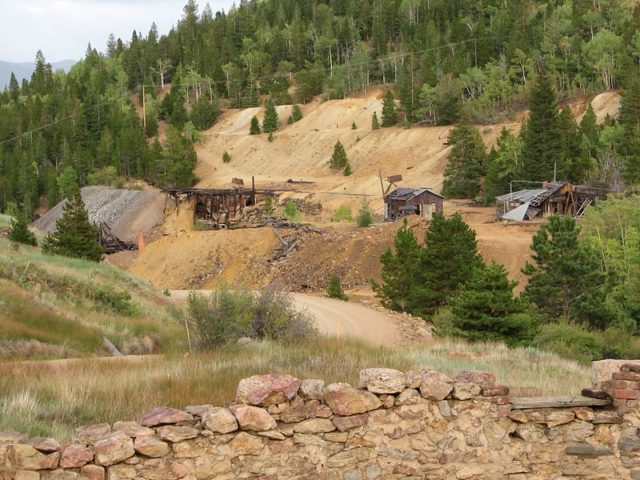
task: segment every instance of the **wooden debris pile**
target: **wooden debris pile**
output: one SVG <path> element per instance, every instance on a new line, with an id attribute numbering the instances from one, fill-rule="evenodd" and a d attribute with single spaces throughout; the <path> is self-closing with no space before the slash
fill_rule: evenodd
<path id="1" fill-rule="evenodd" d="M 124 241 L 118 238 L 112 231 L 110 226 L 105 222 L 101 222 L 98 228 L 98 243 L 104 250 L 106 254 L 111 254 L 123 251 L 128 251 L 137 250 L 137 245 L 133 242 Z"/>

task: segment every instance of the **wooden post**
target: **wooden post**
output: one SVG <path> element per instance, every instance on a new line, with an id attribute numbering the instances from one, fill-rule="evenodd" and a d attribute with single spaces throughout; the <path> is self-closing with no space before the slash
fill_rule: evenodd
<path id="1" fill-rule="evenodd" d="M 252 202 L 253 206 L 256 206 L 256 197 L 255 182 L 255 178 L 256 177 L 252 176 Z"/>

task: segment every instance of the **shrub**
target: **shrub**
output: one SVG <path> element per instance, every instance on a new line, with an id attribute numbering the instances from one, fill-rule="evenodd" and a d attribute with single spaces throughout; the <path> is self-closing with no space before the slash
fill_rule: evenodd
<path id="1" fill-rule="evenodd" d="M 303 113 L 299 105 L 295 104 L 292 108 L 292 110 L 290 118 L 293 124 L 303 118 Z"/>
<path id="2" fill-rule="evenodd" d="M 355 121 L 353 121 L 351 126 L 351 130 L 357 130 L 358 126 L 357 128 L 357 125 Z"/>
<path id="3" fill-rule="evenodd" d="M 89 174 L 87 178 L 89 185 L 108 185 L 113 186 L 118 179 L 118 174 L 116 168 L 113 166 L 107 166 L 93 173 Z"/>
<path id="4" fill-rule="evenodd" d="M 257 117 L 253 116 L 251 120 L 250 127 L 250 135 L 257 135 L 261 133 L 261 130 L 259 121 Z"/>
<path id="5" fill-rule="evenodd" d="M 561 356 L 574 359 L 584 363 L 588 363 L 594 360 L 602 359 L 605 346 L 601 337 L 597 334 L 577 325 L 572 325 L 564 323 L 547 324 L 542 327 L 532 342 L 536 347 L 554 352 Z"/>
<path id="6" fill-rule="evenodd" d="M 347 161 L 345 167 L 344 165 L 343 174 L 344 176 L 348 176 L 352 175 L 353 172 L 350 164 L 348 160 Z"/>
<path id="7" fill-rule="evenodd" d="M 108 286 L 91 286 L 87 288 L 87 296 L 97 304 L 100 309 L 111 311 L 126 316 L 133 316 L 137 313 L 137 309 L 135 305 L 132 301 L 131 295 L 126 291 L 118 291 Z"/>
<path id="8" fill-rule="evenodd" d="M 340 205 L 335 211 L 331 218 L 331 222 L 340 222 L 345 221 L 349 222 L 353 221 L 353 218 L 350 206 L 346 205 Z"/>
<path id="9" fill-rule="evenodd" d="M 327 294 L 328 297 L 345 301 L 347 301 L 349 298 L 345 293 L 342 287 L 340 278 L 334 274 L 330 279 Z"/>
<path id="10" fill-rule="evenodd" d="M 296 203 L 289 199 L 284 206 L 283 216 L 288 219 L 293 221 L 298 220 L 302 217 L 296 204 Z"/>
<path id="11" fill-rule="evenodd" d="M 362 202 L 356 219 L 357 223 L 360 227 L 369 227 L 373 222 L 373 214 L 370 208 L 369 201 L 365 198 Z"/>
<path id="12" fill-rule="evenodd" d="M 227 287 L 223 287 L 207 296 L 191 292 L 188 298 L 188 323 L 191 327 L 196 338 L 196 347 L 200 350 L 211 350 L 233 342 L 244 336 L 260 339 L 272 339 L 303 338 L 309 336 L 315 332 L 311 319 L 308 314 L 296 310 L 291 295 L 282 291 L 268 288 L 263 290 L 257 295 L 244 291 L 231 291 Z"/>
<path id="13" fill-rule="evenodd" d="M 231 160 L 231 155 L 225 150 L 222 156 L 222 159 L 223 163 L 229 163 Z"/>
<path id="14" fill-rule="evenodd" d="M 269 216 L 273 215 L 274 211 L 275 211 L 272 197 L 268 196 L 265 200 L 263 210 L 263 214 L 267 216 Z"/>

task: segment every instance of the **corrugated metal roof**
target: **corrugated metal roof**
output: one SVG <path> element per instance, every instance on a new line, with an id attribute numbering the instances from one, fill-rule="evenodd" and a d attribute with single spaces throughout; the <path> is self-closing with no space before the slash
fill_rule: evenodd
<path id="1" fill-rule="evenodd" d="M 543 194 L 548 192 L 548 189 L 534 189 L 530 190 L 522 190 L 503 195 L 496 197 L 496 200 L 503 202 L 513 202 L 528 203 L 539 195 Z"/>

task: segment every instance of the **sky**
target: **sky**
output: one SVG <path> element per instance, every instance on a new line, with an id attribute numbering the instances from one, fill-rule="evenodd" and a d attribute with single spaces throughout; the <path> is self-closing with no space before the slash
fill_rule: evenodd
<path id="1" fill-rule="evenodd" d="M 34 61 L 37 50 L 41 49 L 48 63 L 68 59 L 76 60 L 83 59 L 88 43 L 99 51 L 104 52 L 110 32 L 124 40 L 129 40 L 134 29 L 146 36 L 154 20 L 160 34 L 166 34 L 182 16 L 184 6 L 188 0 L 0 0 L 0 60 L 12 62 L 27 62 Z M 228 11 L 234 0 L 208 0 L 214 12 L 224 9 Z M 206 4 L 206 0 L 199 0 L 200 13 Z"/>

